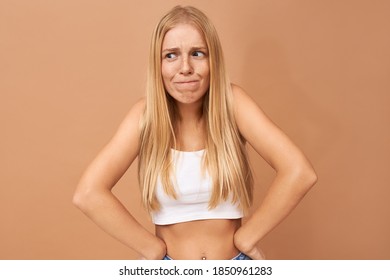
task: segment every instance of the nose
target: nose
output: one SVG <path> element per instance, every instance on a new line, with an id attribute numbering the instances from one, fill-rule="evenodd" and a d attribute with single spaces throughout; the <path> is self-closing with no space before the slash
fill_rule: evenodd
<path id="1" fill-rule="evenodd" d="M 182 60 L 181 65 L 180 73 L 184 75 L 188 75 L 193 73 L 193 69 L 192 65 L 190 61 L 190 58 L 188 57 L 183 56 Z"/>

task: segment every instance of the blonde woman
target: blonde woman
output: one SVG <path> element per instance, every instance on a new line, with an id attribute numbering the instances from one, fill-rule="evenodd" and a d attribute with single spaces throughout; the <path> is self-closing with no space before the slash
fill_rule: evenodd
<path id="1" fill-rule="evenodd" d="M 133 106 L 109 144 L 101 151 L 82 176 L 74 196 L 74 203 L 101 228 L 139 254 L 141 259 L 264 259 L 257 244 L 290 213 L 316 181 L 316 174 L 305 156 L 278 127 L 274 125 L 248 95 L 240 87 L 230 84 L 225 69 L 221 46 L 215 29 L 207 17 L 196 8 L 177 6 L 165 15 L 154 30 L 151 46 L 146 98 L 141 100 Z M 140 158 L 138 171 L 143 203 L 156 227 L 154 235 L 141 226 L 113 194 L 111 190 L 136 158 Z M 276 170 L 276 175 L 261 205 L 252 211 L 244 224 L 240 221 L 248 211 L 253 199 L 253 182 L 245 147 L 247 143 Z"/>

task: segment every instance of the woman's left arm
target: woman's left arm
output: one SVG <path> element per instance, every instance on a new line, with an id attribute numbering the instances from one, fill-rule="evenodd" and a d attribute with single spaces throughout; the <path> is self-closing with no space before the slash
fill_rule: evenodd
<path id="1" fill-rule="evenodd" d="M 287 217 L 305 195 L 316 182 L 317 178 L 316 174 L 311 164 L 300 149 L 271 121 L 257 105 L 242 89 L 237 86 L 233 86 L 234 109 L 236 121 L 240 132 L 247 141 L 264 160 L 276 171 L 276 175 L 261 204 L 235 234 L 234 239 L 235 246 L 242 252 L 246 254 L 253 259 L 262 259 L 262 254 L 257 248 L 257 243 Z"/>

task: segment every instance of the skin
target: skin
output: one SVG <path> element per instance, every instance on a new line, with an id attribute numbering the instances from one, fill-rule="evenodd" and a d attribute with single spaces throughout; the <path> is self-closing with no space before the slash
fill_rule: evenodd
<path id="1" fill-rule="evenodd" d="M 112 189 L 138 155 L 139 139 L 139 121 L 145 106 L 145 100 L 141 100 L 133 106 L 114 136 L 85 171 L 77 187 L 73 201 L 81 210 L 106 232 L 140 254 L 140 259 L 162 259 L 167 253 L 174 259 L 231 259 L 240 251 L 246 254 L 253 259 L 263 259 L 262 251 L 256 245 L 288 215 L 316 182 L 317 177 L 309 161 L 294 143 L 269 119 L 252 99 L 240 87 L 233 85 L 234 111 L 239 131 L 256 152 L 275 169 L 276 175 L 264 199 L 260 205 L 247 220 L 245 224 L 241 224 L 241 220 L 214 220 L 194 221 L 156 227 L 156 234 L 151 233 L 141 226 L 112 193 Z M 182 151 L 192 151 L 204 148 L 204 121 L 202 115 L 202 102 L 209 85 L 209 69 L 207 47 L 202 36 L 196 28 L 187 24 L 178 24 L 166 34 L 163 42 L 162 65 L 162 74 L 165 87 L 171 96 L 175 99 L 180 116 L 177 126 L 178 132 L 178 145 Z"/>
<path id="2" fill-rule="evenodd" d="M 191 105 L 193 108 L 201 106 L 205 94 L 209 87 L 210 79 L 210 70 L 209 66 L 207 45 L 201 33 L 196 28 L 189 24 L 181 24 L 167 32 L 164 38 L 162 46 L 162 67 L 161 71 L 165 88 L 168 92 L 176 101 L 181 108 L 184 105 Z"/>
<path id="3" fill-rule="evenodd" d="M 190 151 L 199 150 L 204 148 L 204 121 L 202 117 L 202 106 L 204 97 L 209 87 L 210 79 L 210 72 L 207 45 L 202 35 L 194 26 L 187 24 L 181 24 L 167 32 L 164 38 L 162 46 L 162 67 L 161 71 L 163 79 L 164 86 L 167 91 L 176 101 L 180 116 L 180 121 L 176 124 L 178 139 L 178 145 L 181 150 Z"/>

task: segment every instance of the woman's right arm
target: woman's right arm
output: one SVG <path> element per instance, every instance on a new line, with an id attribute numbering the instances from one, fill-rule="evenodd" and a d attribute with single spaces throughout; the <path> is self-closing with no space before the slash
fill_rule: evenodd
<path id="1" fill-rule="evenodd" d="M 142 259 L 162 259 L 166 253 L 166 247 L 164 242 L 141 226 L 122 204 L 113 194 L 111 190 L 129 167 L 137 156 L 139 151 L 139 144 L 140 128 L 139 123 L 145 107 L 145 101 L 142 100 L 135 104 L 119 127 L 115 135 L 88 167 L 81 178 L 74 195 L 73 200 L 74 204 L 100 227 L 109 234 L 121 242 L 140 254 Z"/>

